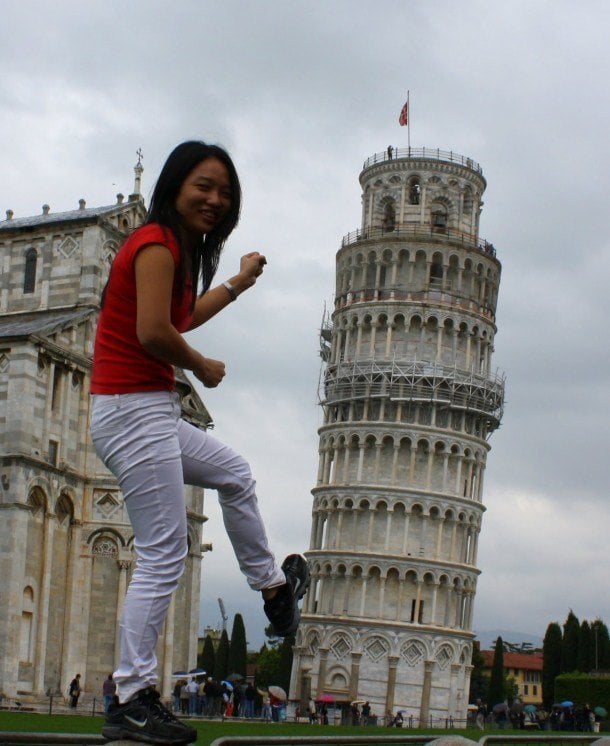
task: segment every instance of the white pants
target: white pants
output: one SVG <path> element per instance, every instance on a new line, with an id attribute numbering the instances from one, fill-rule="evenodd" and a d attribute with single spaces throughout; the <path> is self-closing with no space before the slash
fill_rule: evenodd
<path id="1" fill-rule="evenodd" d="M 98 455 L 118 480 L 133 529 L 137 561 L 125 599 L 120 624 L 120 664 L 114 676 L 120 703 L 128 701 L 137 691 L 157 683 L 156 643 L 173 593 L 183 572 L 187 550 L 187 529 L 184 484 L 217 489 L 225 526 L 240 567 L 252 588 L 258 590 L 283 584 L 285 577 L 269 548 L 249 465 L 243 458 L 205 432 L 180 419 L 180 400 L 175 392 L 158 391 L 130 394 L 93 396 L 91 434 Z"/>

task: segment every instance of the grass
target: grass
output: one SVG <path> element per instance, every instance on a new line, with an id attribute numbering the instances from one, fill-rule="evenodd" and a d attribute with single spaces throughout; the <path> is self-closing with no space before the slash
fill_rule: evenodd
<path id="1" fill-rule="evenodd" d="M 378 736 L 400 734 L 396 729 L 371 726 L 326 726 L 292 722 L 274 723 L 236 721 L 212 721 L 190 720 L 189 724 L 195 727 L 199 734 L 196 746 L 208 746 L 217 738 L 224 736 L 305 736 L 312 733 L 319 735 L 373 735 Z M 12 712 L 0 712 L 0 731 L 19 732 L 56 732 L 101 733 L 102 718 L 82 715 L 53 715 L 34 713 L 24 713 Z M 444 735 L 454 733 L 478 742 L 482 734 L 478 729 L 431 730 L 402 728 L 402 734 L 407 735 Z M 491 731 L 484 731 L 488 736 Z"/>
<path id="2" fill-rule="evenodd" d="M 483 733 L 477 728 L 457 729 L 416 729 L 404 728 L 400 731 L 388 728 L 372 726 L 325 726 L 302 723 L 287 722 L 278 723 L 224 720 L 226 721 L 188 720 L 189 724 L 196 728 L 199 735 L 195 746 L 209 746 L 215 739 L 225 736 L 239 737 L 250 736 L 305 736 L 313 734 L 317 735 L 371 735 L 371 743 L 378 742 L 386 735 L 433 735 L 438 736 L 455 734 L 476 742 L 484 735 L 526 736 L 523 731 L 516 731 L 511 728 L 502 730 L 486 728 Z M 0 713 L 0 731 L 97 734 L 101 732 L 103 717 L 97 716 L 59 714 L 55 715 L 6 711 Z M 554 732 L 542 733 L 537 731 L 537 735 L 560 735 Z M 566 738 L 575 734 L 561 733 Z M 594 735 L 578 733 L 577 735 Z"/>

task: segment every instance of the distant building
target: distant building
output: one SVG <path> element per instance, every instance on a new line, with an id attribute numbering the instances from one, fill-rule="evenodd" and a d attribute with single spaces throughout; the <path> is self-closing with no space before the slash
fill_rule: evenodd
<path id="1" fill-rule="evenodd" d="M 542 652 L 522 653 L 503 652 L 504 669 L 506 676 L 514 678 L 517 689 L 516 694 L 524 704 L 542 704 L 542 679 L 543 657 Z M 490 675 L 493 663 L 494 650 L 481 650 L 484 661 L 484 670 L 486 674 Z M 487 703 L 491 706 L 497 703 Z"/>
<path id="2" fill-rule="evenodd" d="M 15 218 L 11 210 L 0 224 L 0 515 L 0 689 L 7 696 L 36 700 L 48 693 L 65 693 L 74 675 L 79 671 L 84 692 L 97 695 L 117 661 L 117 624 L 134 559 L 133 536 L 116 482 L 96 456 L 88 433 L 90 367 L 99 301 L 113 259 L 124 236 L 144 221 L 146 210 L 140 194 L 141 163 L 137 163 L 134 193 L 106 207 L 88 208 L 82 199 L 78 210 L 52 214 L 48 205 L 35 217 Z M 204 498 L 202 489 L 187 489 L 189 551 L 186 571 L 170 608 L 158 650 L 163 695 L 170 695 L 172 669 L 196 666 Z M 204 428 L 211 420 L 184 373 L 177 371 L 184 417 Z"/>

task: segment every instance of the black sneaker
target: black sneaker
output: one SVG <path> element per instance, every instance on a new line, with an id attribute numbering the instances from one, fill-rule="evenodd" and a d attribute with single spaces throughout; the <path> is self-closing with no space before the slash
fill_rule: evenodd
<path id="1" fill-rule="evenodd" d="M 291 635 L 296 631 L 300 620 L 300 612 L 298 606 L 298 602 L 304 595 L 310 583 L 310 574 L 307 561 L 301 554 L 292 554 L 285 559 L 281 567 L 286 577 L 286 584 L 279 587 L 277 594 L 271 599 L 265 602 L 264 610 L 277 636 L 284 637 Z"/>
<path id="2" fill-rule="evenodd" d="M 172 744 L 187 744 L 197 740 L 197 731 L 176 718 L 161 702 L 159 692 L 149 687 L 138 692 L 136 696 L 127 703 L 111 705 L 106 716 L 105 724 L 102 729 L 102 735 L 110 740 L 117 740 L 126 739 L 161 745 Z"/>

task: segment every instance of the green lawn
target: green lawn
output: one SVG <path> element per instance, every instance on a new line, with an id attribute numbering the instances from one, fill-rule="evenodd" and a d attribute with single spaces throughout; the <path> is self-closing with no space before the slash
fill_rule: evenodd
<path id="1" fill-rule="evenodd" d="M 327 726 L 300 724 L 292 722 L 274 723 L 218 721 L 204 721 L 195 720 L 189 721 L 199 732 L 197 746 L 207 746 L 217 738 L 224 736 L 303 736 L 313 732 L 317 735 L 398 735 L 397 730 L 380 727 Z M 62 732 L 101 733 L 102 718 L 78 715 L 49 715 L 33 713 L 0 712 L 0 731 Z M 444 730 L 430 731 L 404 728 L 402 732 L 406 735 L 428 734 L 445 735 L 452 732 L 473 740 L 478 741 L 482 734 L 478 729 L 469 730 L 457 729 L 453 731 Z"/>

